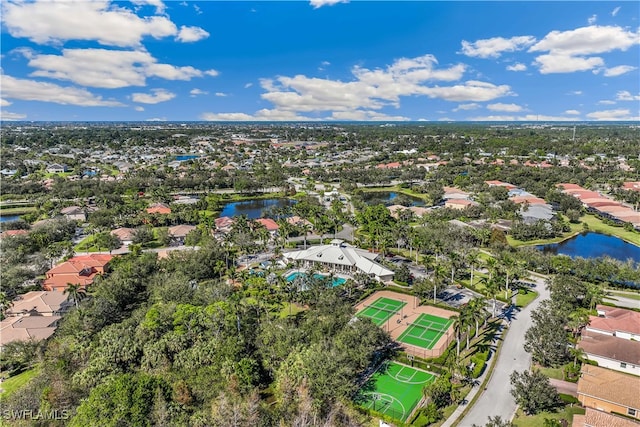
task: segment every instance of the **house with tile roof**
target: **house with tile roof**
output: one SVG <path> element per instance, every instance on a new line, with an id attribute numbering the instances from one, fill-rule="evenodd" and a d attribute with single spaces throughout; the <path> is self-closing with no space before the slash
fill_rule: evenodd
<path id="1" fill-rule="evenodd" d="M 121 241 L 123 245 L 127 246 L 131 244 L 135 237 L 136 230 L 132 228 L 122 227 L 110 231 L 110 234 L 117 237 Z"/>
<path id="2" fill-rule="evenodd" d="M 635 341 L 599 333 L 584 331 L 577 348 L 583 349 L 586 359 L 597 362 L 599 366 L 617 371 L 640 376 L 640 342 Z"/>
<path id="3" fill-rule="evenodd" d="M 261 219 L 256 219 L 255 222 L 260 224 L 266 228 L 269 233 L 274 237 L 277 233 L 279 229 L 279 225 L 273 219 L 267 218 L 259 218 Z"/>
<path id="4" fill-rule="evenodd" d="M 323 271 L 331 271 L 336 273 L 351 274 L 362 273 L 367 274 L 379 281 L 384 282 L 392 280 L 394 272 L 388 269 L 375 261 L 380 255 L 346 244 L 343 240 L 335 239 L 326 245 L 313 246 L 305 250 L 289 252 L 282 254 L 286 261 L 294 262 L 298 262 L 305 268 L 319 267 Z"/>
<path id="5" fill-rule="evenodd" d="M 58 315 L 68 310 L 73 304 L 68 300 L 69 295 L 61 292 L 41 291 L 33 291 L 20 295 L 13 300 L 10 307 L 4 312 L 8 316 L 23 316 L 28 315 L 49 316 Z"/>
<path id="6" fill-rule="evenodd" d="M 586 411 L 584 415 L 580 414 L 576 414 L 573 418 L 572 427 L 640 427 L 640 422 L 631 419 L 605 412 L 596 410 L 592 408 L 586 408 Z"/>
<path id="7" fill-rule="evenodd" d="M 584 364 L 581 370 L 581 376 L 579 380 L 577 389 L 578 399 L 583 406 L 587 408 L 592 408 L 600 411 L 632 417 L 636 419 L 640 419 L 640 377 L 635 376 L 596 366 Z"/>
<path id="8" fill-rule="evenodd" d="M 172 213 L 170 208 L 167 204 L 163 203 L 156 203 L 149 206 L 146 210 L 146 212 L 150 214 L 168 214 Z"/>
<path id="9" fill-rule="evenodd" d="M 58 291 L 62 292 L 66 290 L 70 284 L 79 284 L 83 289 L 92 284 L 96 276 L 104 274 L 107 265 L 113 257 L 106 254 L 90 254 L 71 258 L 67 261 L 60 264 L 46 272 L 46 277 L 43 283 L 43 289 L 47 291 Z"/>
<path id="10" fill-rule="evenodd" d="M 86 221 L 86 214 L 85 210 L 81 207 L 77 206 L 69 206 L 61 209 L 60 213 L 66 218 L 70 220 L 74 220 L 82 222 Z"/>
<path id="11" fill-rule="evenodd" d="M 173 244 L 183 245 L 187 235 L 192 231 L 196 229 L 196 227 L 191 225 L 181 224 L 175 226 L 169 227 L 168 231 L 171 238 Z"/>
<path id="12" fill-rule="evenodd" d="M 28 230 L 16 229 L 18 230 L 7 230 L 1 233 L 0 234 L 0 239 L 8 237 L 12 237 L 20 235 L 24 235 L 28 234 Z"/>
<path id="13" fill-rule="evenodd" d="M 55 315 L 53 316 L 10 316 L 0 322 L 0 350 L 9 343 L 16 341 L 38 341 L 47 339 L 55 332 L 60 316 Z"/>
<path id="14" fill-rule="evenodd" d="M 588 324 L 585 329 L 590 332 L 604 334 L 630 340 L 640 341 L 640 313 L 634 311 L 616 307 L 612 307 L 601 305 L 596 307 L 599 316 L 590 316 Z"/>

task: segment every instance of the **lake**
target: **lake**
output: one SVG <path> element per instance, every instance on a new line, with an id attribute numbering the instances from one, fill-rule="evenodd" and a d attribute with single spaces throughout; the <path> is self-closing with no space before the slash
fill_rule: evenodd
<path id="1" fill-rule="evenodd" d="M 4 216 L 0 216 L 0 222 L 10 222 L 19 220 L 21 218 L 17 215 L 6 215 Z"/>
<path id="2" fill-rule="evenodd" d="M 423 200 L 419 198 L 407 195 L 403 193 L 399 193 L 387 191 L 375 191 L 373 192 L 366 192 L 362 194 L 363 201 L 369 205 L 374 205 L 381 204 L 388 206 L 397 204 L 409 207 L 412 206 L 423 206 L 425 205 Z"/>
<path id="3" fill-rule="evenodd" d="M 630 244 L 619 238 L 594 232 L 581 233 L 581 234 L 559 243 L 544 245 L 538 245 L 536 248 L 549 253 L 565 255 L 572 257 L 593 258 L 607 256 L 621 261 L 625 261 L 630 258 L 635 262 L 640 263 L 640 247 Z"/>
<path id="4" fill-rule="evenodd" d="M 276 207 L 281 208 L 294 205 L 296 201 L 284 198 L 286 199 L 259 199 L 236 202 L 232 202 L 225 204 L 220 214 L 221 217 L 227 216 L 230 217 L 245 215 L 250 219 L 257 219 L 262 217 L 263 210 Z"/>

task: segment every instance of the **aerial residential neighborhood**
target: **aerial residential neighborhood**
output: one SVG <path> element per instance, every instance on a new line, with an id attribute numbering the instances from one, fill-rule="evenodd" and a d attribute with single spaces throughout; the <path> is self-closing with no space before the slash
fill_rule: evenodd
<path id="1" fill-rule="evenodd" d="M 634 2 L 577 1 L 551 2 L 305 0 L 301 1 L 131 1 L 3 0 L 0 9 L 0 426 L 60 427 L 640 427 L 640 10 Z"/>

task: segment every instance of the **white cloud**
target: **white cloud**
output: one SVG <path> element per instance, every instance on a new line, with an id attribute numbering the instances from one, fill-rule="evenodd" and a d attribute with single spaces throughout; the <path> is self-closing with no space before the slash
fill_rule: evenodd
<path id="1" fill-rule="evenodd" d="M 566 109 L 565 114 L 574 115 L 579 115 L 581 111 L 575 110 L 571 109 L 573 110 L 567 110 Z"/>
<path id="2" fill-rule="evenodd" d="M 633 95 L 628 91 L 618 91 L 616 95 L 616 100 L 621 101 L 640 101 L 640 93 L 637 95 Z"/>
<path id="3" fill-rule="evenodd" d="M 567 93 L 569 95 L 573 95 L 578 96 L 583 94 L 583 91 L 579 90 L 574 90 L 576 91 L 571 91 Z"/>
<path id="4" fill-rule="evenodd" d="M 24 120 L 27 116 L 26 114 L 16 113 L 0 110 L 0 121 L 11 121 Z"/>
<path id="5" fill-rule="evenodd" d="M 8 1 L 2 2 L 2 21 L 11 35 L 15 37 L 26 38 L 38 44 L 59 43 L 69 40 L 94 40 L 103 45 L 123 47 L 139 46 L 143 37 L 149 36 L 158 39 L 176 35 L 178 31 L 174 23 L 166 16 L 149 16 L 141 17 L 122 5 L 111 4 L 108 0 L 70 0 L 66 1 L 42 1 L 26 2 Z"/>
<path id="6" fill-rule="evenodd" d="M 260 84 L 267 92 L 261 95 L 262 98 L 273 103 L 278 110 L 305 111 L 339 111 L 359 109 L 379 109 L 386 105 L 399 106 L 400 96 L 420 95 L 462 101 L 489 100 L 509 91 L 508 86 L 497 87 L 491 84 L 478 82 L 468 82 L 462 85 L 451 87 L 429 87 L 424 84 L 432 80 L 451 81 L 459 79 L 464 74 L 465 66 L 460 64 L 443 69 L 436 69 L 437 59 L 430 54 L 415 58 L 401 58 L 385 68 L 369 69 L 357 66 L 352 68 L 353 80 L 348 82 L 297 75 L 293 77 L 281 76 L 271 79 L 261 79 Z"/>
<path id="7" fill-rule="evenodd" d="M 145 120 L 145 121 L 150 122 L 162 122 L 167 121 L 167 118 L 165 117 L 161 117 L 159 118 L 150 118 Z"/>
<path id="8" fill-rule="evenodd" d="M 632 46 L 640 43 L 640 33 L 635 33 L 618 26 L 601 26 L 594 25 L 567 31 L 552 31 L 537 43 L 529 48 L 529 52 L 549 52 L 536 58 L 534 63 L 540 67 L 541 74 L 558 73 L 566 73 L 591 70 L 604 66 L 604 61 L 601 57 L 588 56 L 618 50 L 626 51 Z M 618 73 L 621 70 L 613 70 Z"/>
<path id="9" fill-rule="evenodd" d="M 532 36 L 518 36 L 507 39 L 502 37 L 494 37 L 494 38 L 478 40 L 474 42 L 462 41 L 462 53 L 467 56 L 485 58 L 497 58 L 504 52 L 511 52 L 523 49 L 535 43 L 536 39 Z"/>
<path id="10" fill-rule="evenodd" d="M 637 67 L 625 65 L 620 65 L 622 66 L 617 66 L 605 69 L 604 74 L 604 76 L 609 77 L 614 77 L 622 75 L 637 69 Z"/>
<path id="11" fill-rule="evenodd" d="M 455 109 L 451 110 L 455 112 L 460 111 L 464 111 L 476 109 L 481 108 L 481 105 L 476 103 L 471 103 L 467 104 L 462 104 L 458 105 Z"/>
<path id="12" fill-rule="evenodd" d="M 9 101 L 2 98 L 0 98 L 0 107 L 4 107 L 12 105 L 13 104 Z"/>
<path id="13" fill-rule="evenodd" d="M 491 104 L 487 105 L 487 109 L 492 111 L 507 112 L 519 112 L 523 110 L 524 109 L 520 106 L 516 104 L 494 103 L 496 104 Z"/>
<path id="14" fill-rule="evenodd" d="M 640 120 L 640 117 L 636 116 L 636 117 L 631 116 L 630 110 L 626 109 L 617 109 L 611 110 L 598 111 L 586 114 L 588 118 L 600 121 L 623 121 Z"/>
<path id="15" fill-rule="evenodd" d="M 136 111 L 141 112 L 145 111 L 144 107 L 140 106 L 135 106 L 134 109 Z"/>
<path id="16" fill-rule="evenodd" d="M 190 91 L 190 95 L 191 97 L 195 97 L 201 95 L 207 95 L 209 92 L 201 90 L 197 88 L 195 88 Z"/>
<path id="17" fill-rule="evenodd" d="M 332 6 L 339 3 L 348 3 L 348 0 L 310 0 L 310 5 L 315 9 L 317 9 L 323 6 Z"/>
<path id="18" fill-rule="evenodd" d="M 204 113 L 199 117 L 203 120 L 208 121 L 306 121 L 319 120 L 297 115 L 295 112 L 289 111 L 285 111 L 274 109 L 263 109 L 258 111 L 253 115 L 242 113 Z"/>
<path id="19" fill-rule="evenodd" d="M 616 103 L 615 101 L 609 100 L 602 100 L 598 101 L 598 104 L 603 105 L 615 105 Z"/>
<path id="20" fill-rule="evenodd" d="M 617 15 L 621 8 L 619 5 L 618 7 L 614 8 L 611 13 L 612 16 L 615 17 Z"/>
<path id="21" fill-rule="evenodd" d="M 221 92 L 216 92 L 215 95 L 217 97 L 224 97 L 229 96 L 225 93 Z"/>
<path id="22" fill-rule="evenodd" d="M 570 73 L 578 71 L 587 71 L 604 65 L 604 60 L 599 57 L 590 57 L 588 58 L 557 54 L 550 54 L 546 55 L 541 55 L 536 58 L 534 63 L 538 66 L 541 74 L 562 73 Z"/>
<path id="23" fill-rule="evenodd" d="M 160 15 L 164 13 L 166 7 L 162 1 L 160 0 L 131 0 L 132 3 L 136 5 L 148 5 L 156 7 L 156 14 Z"/>
<path id="24" fill-rule="evenodd" d="M 191 42 L 195 42 L 209 37 L 209 33 L 203 29 L 198 27 L 181 26 L 180 30 L 175 40 L 185 43 Z"/>
<path id="25" fill-rule="evenodd" d="M 577 119 L 574 117 L 554 116 L 544 115 L 528 114 L 523 116 L 499 115 L 481 116 L 471 117 L 466 120 L 473 121 L 546 121 L 574 121 Z"/>
<path id="26" fill-rule="evenodd" d="M 540 41 L 530 48 L 528 52 L 539 52 L 548 51 L 553 54 L 564 55 L 589 55 L 608 52 L 615 50 L 621 50 L 625 51 L 632 46 L 640 43 L 640 34 L 629 31 L 617 26 L 589 26 L 567 31 L 553 31 L 548 34 Z"/>
<path id="27" fill-rule="evenodd" d="M 253 86 L 253 83 L 246 83 L 244 86 L 245 89 L 249 88 Z"/>
<path id="28" fill-rule="evenodd" d="M 333 120 L 358 121 L 407 121 L 411 119 L 403 116 L 392 116 L 378 112 L 369 110 L 368 111 L 360 110 L 356 110 L 352 111 L 345 111 L 333 112 L 331 116 L 326 119 Z"/>
<path id="29" fill-rule="evenodd" d="M 256 119 L 253 116 L 245 113 L 204 113 L 200 115 L 200 119 L 207 121 L 252 121 Z"/>
<path id="30" fill-rule="evenodd" d="M 109 107 L 122 106 L 125 104 L 112 100 L 104 100 L 99 96 L 93 94 L 84 89 L 67 86 L 61 86 L 51 83 L 16 78 L 3 73 L 1 80 L 2 84 L 2 95 L 8 98 L 32 101 L 50 102 L 65 105 L 92 106 L 105 106 Z"/>
<path id="31" fill-rule="evenodd" d="M 517 72 L 525 71 L 527 70 L 527 66 L 525 64 L 519 63 L 515 63 L 515 64 L 507 66 L 505 70 Z"/>
<path id="32" fill-rule="evenodd" d="M 212 77 L 216 77 L 220 74 L 219 71 L 215 70 L 216 69 L 212 69 L 204 72 L 204 74 Z"/>
<path id="33" fill-rule="evenodd" d="M 131 86 L 146 86 L 146 77 L 156 77 L 168 80 L 183 80 L 187 81 L 195 77 L 202 77 L 205 73 L 190 66 L 179 67 L 174 65 L 158 63 L 156 58 L 145 51 L 112 50 L 104 49 L 62 49 L 62 55 L 33 55 L 27 65 L 37 69 L 30 76 L 43 77 L 70 81 L 85 86 L 107 88 L 119 88 Z"/>
<path id="34" fill-rule="evenodd" d="M 491 83 L 476 81 L 468 81 L 463 84 L 459 84 L 454 86 L 444 87 L 423 88 L 422 93 L 432 98 L 439 98 L 444 100 L 457 102 L 474 101 L 478 102 L 489 101 L 504 96 L 513 94 L 508 85 L 495 85 Z"/>
<path id="35" fill-rule="evenodd" d="M 132 101 L 139 103 L 152 104 L 156 104 L 168 101 L 175 98 L 176 94 L 168 91 L 164 89 L 151 89 L 152 94 L 140 93 L 132 93 Z"/>
<path id="36" fill-rule="evenodd" d="M 597 20 L 597 16 L 598 15 L 594 14 L 592 16 L 587 19 L 589 25 L 590 25 L 594 24 Z"/>

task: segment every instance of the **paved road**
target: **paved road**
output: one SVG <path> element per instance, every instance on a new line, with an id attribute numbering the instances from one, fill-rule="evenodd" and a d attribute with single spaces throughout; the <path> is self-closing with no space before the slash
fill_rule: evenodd
<path id="1" fill-rule="evenodd" d="M 616 290 L 617 294 L 605 297 L 603 300 L 604 302 L 611 303 L 619 307 L 630 308 L 640 308 L 640 301 L 636 299 L 629 298 L 622 296 L 624 292 Z M 637 293 L 629 293 L 633 295 L 637 295 Z"/>
<path id="2" fill-rule="evenodd" d="M 485 425 L 489 416 L 499 415 L 504 419 L 511 420 L 516 411 L 516 403 L 510 392 L 510 375 L 514 370 L 521 371 L 528 370 L 531 362 L 531 357 L 524 349 L 524 335 L 527 329 L 531 326 L 532 322 L 530 314 L 539 305 L 540 301 L 549 298 L 549 291 L 545 289 L 544 279 L 537 279 L 535 289 L 540 293 L 539 297 L 521 311 L 513 313 L 510 326 L 506 335 L 494 370 L 486 389 L 466 416 L 459 423 L 459 427 L 470 427 L 474 424 L 479 425 Z"/>

